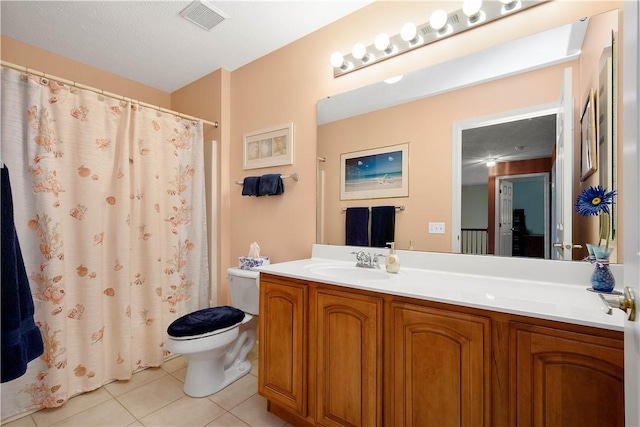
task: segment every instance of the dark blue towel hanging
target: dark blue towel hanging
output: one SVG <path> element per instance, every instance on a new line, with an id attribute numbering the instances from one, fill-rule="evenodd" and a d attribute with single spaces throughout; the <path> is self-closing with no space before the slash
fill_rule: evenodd
<path id="1" fill-rule="evenodd" d="M 22 376 L 26 371 L 28 362 L 40 356 L 44 350 L 42 336 L 33 319 L 34 309 L 33 301 L 15 227 L 11 189 L 8 169 L 2 166 L 1 174 L 1 296 L 1 383 L 7 382 Z"/>
<path id="2" fill-rule="evenodd" d="M 369 246 L 369 208 L 365 207 L 355 207 L 353 208 L 347 208 L 346 213 L 346 221 L 345 225 L 346 229 L 346 245 L 351 246 Z"/>
<path id="3" fill-rule="evenodd" d="M 378 206 L 372 208 L 371 241 L 371 247 L 386 247 L 386 242 L 394 242 L 395 228 L 395 206 Z"/>
<path id="4" fill-rule="evenodd" d="M 256 176 L 252 176 L 248 177 L 245 177 L 243 181 L 242 196 L 258 196 L 258 190 L 260 182 L 260 177 Z"/>
<path id="5" fill-rule="evenodd" d="M 258 194 L 259 196 L 270 195 L 280 195 L 284 193 L 284 187 L 282 179 L 280 174 L 265 174 L 260 177 L 260 180 Z"/>

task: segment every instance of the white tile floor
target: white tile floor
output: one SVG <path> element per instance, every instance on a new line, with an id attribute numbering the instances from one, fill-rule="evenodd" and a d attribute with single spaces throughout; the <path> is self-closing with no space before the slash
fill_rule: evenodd
<path id="1" fill-rule="evenodd" d="M 267 401 L 257 393 L 258 372 L 257 353 L 255 349 L 248 357 L 252 362 L 252 370 L 249 374 L 217 393 L 205 398 L 191 398 L 184 393 L 182 388 L 186 371 L 187 360 L 181 356 L 167 362 L 160 368 L 152 368 L 136 373 L 131 380 L 113 382 L 97 390 L 74 397 L 60 408 L 42 410 L 3 425 L 8 427 L 27 426 L 106 426 L 110 427 L 123 426 L 219 426 L 223 427 L 248 426 L 261 426 L 292 427 L 288 423 L 267 411 Z"/>

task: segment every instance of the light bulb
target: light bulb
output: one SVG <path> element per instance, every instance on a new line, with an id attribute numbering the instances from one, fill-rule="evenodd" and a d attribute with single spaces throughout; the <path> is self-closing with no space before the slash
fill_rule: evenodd
<path id="1" fill-rule="evenodd" d="M 492 167 L 496 165 L 496 159 L 492 159 L 494 158 L 490 159 L 487 159 L 486 162 L 486 166 L 488 167 Z"/>
<path id="2" fill-rule="evenodd" d="M 365 45 L 362 43 L 355 43 L 352 49 L 352 54 L 354 58 L 361 60 L 367 55 L 367 51 Z"/>
<path id="3" fill-rule="evenodd" d="M 446 12 L 442 9 L 438 9 L 431 14 L 429 22 L 430 22 L 430 26 L 434 29 L 438 31 L 443 29 L 447 24 L 448 16 Z"/>
<path id="4" fill-rule="evenodd" d="M 388 55 L 397 51 L 396 46 L 391 43 L 389 36 L 385 33 L 381 33 L 376 36 L 374 43 L 376 49 L 382 51 L 387 55 Z"/>
<path id="5" fill-rule="evenodd" d="M 469 18 L 476 17 L 479 13 L 481 9 L 482 5 L 482 0 L 464 0 L 462 9 L 464 14 Z"/>
<path id="6" fill-rule="evenodd" d="M 401 29 L 400 35 L 403 40 L 407 42 L 411 47 L 423 42 L 421 35 L 417 35 L 417 29 L 414 23 L 405 23 Z"/>
<path id="7" fill-rule="evenodd" d="M 344 59 L 343 55 L 339 52 L 336 51 L 331 55 L 330 60 L 332 66 L 336 68 L 341 67 L 344 65 Z"/>
<path id="8" fill-rule="evenodd" d="M 374 44 L 376 48 L 377 49 L 381 51 L 386 51 L 390 44 L 390 40 L 389 36 L 385 33 L 381 33 L 377 35 L 375 39 Z"/>
<path id="9" fill-rule="evenodd" d="M 401 31 L 401 38 L 405 41 L 409 42 L 415 39 L 417 30 L 415 24 L 411 23 L 407 23 L 402 26 Z"/>
<path id="10" fill-rule="evenodd" d="M 375 56 L 367 51 L 366 46 L 362 43 L 356 43 L 352 49 L 352 56 L 356 59 L 360 60 L 364 63 L 367 63 L 371 61 L 375 60 Z"/>

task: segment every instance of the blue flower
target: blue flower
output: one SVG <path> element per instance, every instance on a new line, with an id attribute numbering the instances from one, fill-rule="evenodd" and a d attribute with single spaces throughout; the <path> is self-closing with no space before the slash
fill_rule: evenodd
<path id="1" fill-rule="evenodd" d="M 576 203 L 576 210 L 579 214 L 584 216 L 597 215 L 602 213 L 609 214 L 609 207 L 607 207 L 613 203 L 613 198 L 616 194 L 616 191 L 607 192 L 605 187 L 600 186 L 594 187 L 590 187 L 584 190 L 578 197 Z"/>

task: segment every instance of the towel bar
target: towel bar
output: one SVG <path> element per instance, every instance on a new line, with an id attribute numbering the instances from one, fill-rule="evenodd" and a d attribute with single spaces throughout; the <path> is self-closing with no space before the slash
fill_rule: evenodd
<path id="1" fill-rule="evenodd" d="M 395 206 L 395 209 L 400 211 L 404 211 L 405 210 L 405 206 L 401 205 L 402 206 Z M 342 212 L 346 212 L 348 208 L 344 207 L 342 208 Z M 369 210 L 371 210 L 371 207 L 369 207 Z"/>
<path id="2" fill-rule="evenodd" d="M 294 180 L 294 181 L 298 181 L 299 179 L 299 174 L 296 172 L 288 175 L 281 175 L 281 178 L 284 179 L 290 178 Z M 243 185 L 244 183 L 244 181 L 235 181 L 235 183 L 239 185 Z"/>

